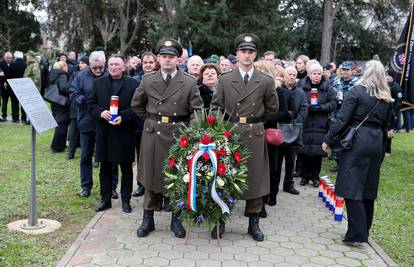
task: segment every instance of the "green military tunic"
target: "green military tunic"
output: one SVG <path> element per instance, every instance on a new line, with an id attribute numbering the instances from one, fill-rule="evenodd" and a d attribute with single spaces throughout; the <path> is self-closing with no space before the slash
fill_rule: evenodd
<path id="1" fill-rule="evenodd" d="M 180 116 L 185 117 L 194 118 L 194 110 L 202 109 L 203 103 L 197 85 L 197 80 L 193 77 L 178 70 L 177 74 L 170 82 L 169 86 L 167 87 L 162 77 L 161 70 L 147 74 L 143 78 L 139 87 L 136 91 L 132 101 L 131 106 L 138 116 L 145 119 L 140 149 L 140 154 L 138 166 L 138 179 L 145 189 L 156 193 L 160 193 L 164 192 L 164 186 L 163 163 L 168 155 L 170 146 L 174 143 L 181 125 L 178 123 L 164 123 L 147 117 L 148 114 L 154 114 L 171 117 Z"/>
<path id="2" fill-rule="evenodd" d="M 23 77 L 31 78 L 35 84 L 38 90 L 40 91 L 41 85 L 41 70 L 40 66 L 37 62 L 33 61 L 28 61 L 27 63 L 27 67 L 24 73 L 24 75 Z"/>
<path id="3" fill-rule="evenodd" d="M 246 118 L 263 118 L 273 113 L 278 111 L 278 99 L 275 88 L 274 81 L 271 77 L 254 69 L 253 75 L 247 85 L 245 85 L 238 68 L 230 72 L 220 76 L 217 88 L 212 100 L 210 108 L 214 111 L 218 109 L 225 110 L 227 114 L 240 117 L 242 122 Z M 269 194 L 270 186 L 269 164 L 267 148 L 264 135 L 264 128 L 263 121 L 259 123 L 238 123 L 236 129 L 240 136 L 242 141 L 247 147 L 251 153 L 247 163 L 248 167 L 248 190 L 243 196 L 244 200 L 255 199 Z"/>

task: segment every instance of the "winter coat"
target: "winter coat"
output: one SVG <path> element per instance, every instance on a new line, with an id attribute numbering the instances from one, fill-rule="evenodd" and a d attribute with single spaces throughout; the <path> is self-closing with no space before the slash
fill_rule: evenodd
<path id="1" fill-rule="evenodd" d="M 393 105 L 384 101 L 380 101 L 378 105 L 367 120 L 358 130 L 353 140 L 353 144 L 351 150 L 342 150 L 339 165 L 339 169 L 336 181 L 335 192 L 338 196 L 345 198 L 357 200 L 374 199 L 377 197 L 378 186 L 380 174 L 380 169 L 384 155 L 384 145 L 386 138 L 386 131 L 392 127 L 392 111 Z M 334 119 L 329 131 L 325 138 L 327 144 L 332 146 L 336 142 L 336 137 L 341 135 L 348 127 L 358 125 L 375 105 L 378 100 L 367 93 L 364 87 L 357 85 L 352 88 L 345 98 L 336 118 Z"/>
<path id="2" fill-rule="evenodd" d="M 198 87 L 199 91 L 200 91 L 200 95 L 202 99 L 204 104 L 203 106 L 206 110 L 207 109 L 211 106 L 210 105 L 213 95 L 214 91 L 213 91 L 207 86 L 201 83 L 200 83 Z"/>
<path id="3" fill-rule="evenodd" d="M 131 108 L 131 102 L 137 86 L 137 82 L 133 78 L 125 76 L 121 78 L 119 87 L 115 90 L 112 87 L 112 83 L 109 75 L 105 75 L 93 81 L 92 89 L 87 99 L 88 108 L 89 114 L 93 119 L 96 126 L 95 130 L 96 136 L 96 143 L 95 158 L 97 162 L 104 162 L 104 161 L 116 163 L 133 162 L 135 158 L 135 132 L 137 116 Z M 118 116 L 121 116 L 121 124 L 116 126 L 112 125 L 106 120 L 101 117 L 102 111 L 110 109 L 111 95 L 119 96 Z"/>
<path id="4" fill-rule="evenodd" d="M 93 132 L 95 129 L 95 125 L 94 120 L 88 112 L 86 100 L 88 98 L 92 88 L 93 81 L 105 75 L 105 71 L 101 76 L 95 76 L 92 72 L 89 67 L 87 67 L 78 73 L 70 85 L 69 89 L 70 97 L 70 101 L 79 108 L 77 117 L 79 130 L 81 132 Z"/>
<path id="5" fill-rule="evenodd" d="M 228 115 L 243 117 L 250 118 L 265 119 L 278 111 L 278 101 L 273 78 L 255 69 L 247 85 L 245 85 L 238 67 L 232 71 L 221 75 L 219 79 L 218 86 L 211 102 L 211 108 L 214 112 L 219 109 L 223 112 L 228 112 Z M 242 199 L 257 199 L 270 193 L 270 184 L 269 163 L 267 145 L 265 140 L 264 127 L 263 121 L 255 123 L 235 123 L 235 129 L 240 137 L 240 142 L 245 144 L 250 153 L 250 155 L 247 163 L 248 173 L 247 181 L 248 185 L 248 191 L 243 194 Z"/>
<path id="6" fill-rule="evenodd" d="M 323 77 L 321 81 L 317 86 L 312 84 L 309 77 L 306 77 L 302 83 L 302 88 L 306 95 L 306 98 L 309 106 L 307 119 L 306 117 L 303 130 L 303 137 L 304 147 L 299 150 L 299 153 L 307 156 L 326 156 L 326 153 L 322 150 L 321 146 L 323 142 L 325 134 L 328 132 L 329 126 L 329 114 L 336 110 L 337 104 L 336 93 L 329 85 L 329 81 Z M 311 101 L 310 96 L 312 88 L 318 88 L 318 108 L 314 109 L 310 106 Z"/>
<path id="7" fill-rule="evenodd" d="M 62 96 L 69 98 L 68 83 L 69 79 L 69 75 L 68 73 L 63 71 L 64 70 L 52 70 L 49 74 L 47 87 L 48 87 L 55 84 L 58 86 L 59 92 Z M 52 103 L 51 102 L 51 107 L 52 113 L 55 119 L 58 124 L 69 124 L 69 105 L 63 106 Z"/>
<path id="8" fill-rule="evenodd" d="M 41 87 L 41 69 L 39 64 L 35 61 L 30 61 L 28 62 L 27 63 L 27 67 L 25 70 L 23 77 L 32 79 L 35 85 L 39 91 L 40 93 Z"/>

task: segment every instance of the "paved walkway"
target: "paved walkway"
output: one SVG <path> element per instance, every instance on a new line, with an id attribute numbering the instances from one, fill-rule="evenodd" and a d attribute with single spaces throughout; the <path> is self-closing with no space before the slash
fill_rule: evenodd
<path id="1" fill-rule="evenodd" d="M 240 201 L 233 212 L 232 219 L 226 226 L 226 232 L 218 247 L 217 240 L 210 240 L 210 229 L 204 228 L 191 228 L 189 238 L 185 246 L 184 239 L 176 239 L 169 229 L 170 213 L 156 212 L 155 218 L 157 230 L 145 238 L 138 238 L 135 231 L 142 220 L 142 198 L 132 200 L 133 212 L 129 215 L 121 212 L 120 201 L 114 202 L 113 208 L 95 216 L 78 238 L 59 263 L 58 266 L 152 266 L 177 266 L 181 267 L 192 266 L 229 266 L 233 267 L 252 266 L 373 266 L 378 267 L 387 265 L 381 257 L 381 250 L 374 245 L 365 244 L 362 248 L 353 248 L 343 245 L 341 241 L 346 229 L 346 220 L 340 223 L 333 221 L 333 215 L 325 208 L 317 197 L 317 189 L 309 186 L 305 187 L 297 186 L 301 193 L 299 197 L 284 192 L 280 192 L 277 206 L 267 208 L 269 218 L 261 219 L 260 223 L 266 237 L 264 242 L 255 242 L 247 233 L 248 219 L 243 216 L 244 202 Z M 387 255 L 382 255 L 386 259 Z"/>

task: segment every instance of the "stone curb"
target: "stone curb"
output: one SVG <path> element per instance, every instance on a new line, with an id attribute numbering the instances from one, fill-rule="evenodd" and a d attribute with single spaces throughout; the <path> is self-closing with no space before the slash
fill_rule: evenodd
<path id="1" fill-rule="evenodd" d="M 63 267 L 67 266 L 72 257 L 73 257 L 79 248 L 81 244 L 81 243 L 88 235 L 90 231 L 98 222 L 104 214 L 106 211 L 102 212 L 100 212 L 95 215 L 79 235 L 75 241 L 67 251 L 65 254 L 57 264 L 56 267 Z"/>
<path id="2" fill-rule="evenodd" d="M 372 248 L 381 258 L 386 264 L 388 266 L 395 267 L 399 266 L 398 265 L 378 244 L 375 240 L 370 237 L 368 239 L 368 243 Z"/>

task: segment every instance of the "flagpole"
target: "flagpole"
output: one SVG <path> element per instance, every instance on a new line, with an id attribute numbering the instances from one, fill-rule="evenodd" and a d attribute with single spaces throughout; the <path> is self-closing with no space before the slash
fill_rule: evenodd
<path id="1" fill-rule="evenodd" d="M 405 73 L 408 62 L 409 59 L 407 58 L 408 56 L 409 43 L 410 43 L 412 31 L 412 23 L 414 7 L 414 0 L 412 0 L 410 13 L 409 26 L 408 33 L 406 41 L 405 49 L 405 53 L 404 54 L 406 58 L 403 66 L 403 69 L 400 81 L 400 85 L 401 87 L 403 86 L 403 82 L 405 78 Z"/>

